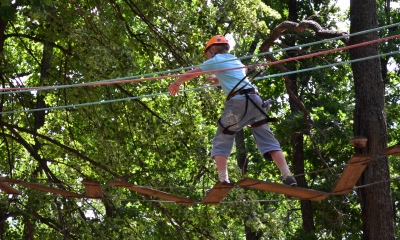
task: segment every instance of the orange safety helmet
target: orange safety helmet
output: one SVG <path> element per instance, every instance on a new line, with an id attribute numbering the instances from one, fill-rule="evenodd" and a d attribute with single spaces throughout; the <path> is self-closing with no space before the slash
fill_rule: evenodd
<path id="1" fill-rule="evenodd" d="M 229 46 L 229 43 L 227 39 L 222 35 L 217 35 L 213 37 L 207 42 L 207 43 L 205 47 L 204 53 L 206 54 L 208 48 L 215 44 L 228 44 Z"/>

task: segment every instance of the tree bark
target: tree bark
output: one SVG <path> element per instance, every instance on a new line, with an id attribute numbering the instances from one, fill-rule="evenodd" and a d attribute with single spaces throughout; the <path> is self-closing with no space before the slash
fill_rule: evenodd
<path id="1" fill-rule="evenodd" d="M 248 165 L 247 150 L 245 144 L 245 140 L 244 131 L 242 128 L 240 131 L 236 132 L 235 136 L 235 140 L 237 155 L 237 162 L 238 166 L 241 170 L 241 174 L 244 175 L 247 173 L 248 169 Z M 244 227 L 246 236 L 246 240 L 257 240 L 261 239 L 262 234 L 261 230 L 255 231 L 247 224 L 248 220 L 251 217 L 245 217 L 243 220 Z M 248 51 L 249 53 L 254 54 L 255 49 L 256 51 L 257 44 L 259 40 L 259 36 L 260 35 L 256 34 L 252 43 Z M 246 59 L 242 62 L 247 65 L 247 63 Z M 248 214 L 251 215 L 250 211 Z"/>
<path id="2" fill-rule="evenodd" d="M 248 163 L 247 158 L 247 151 L 245 145 L 244 137 L 244 133 L 243 129 L 235 133 L 235 142 L 237 154 L 237 162 L 238 166 L 241 170 L 242 175 L 245 175 L 247 172 Z"/>
<path id="3" fill-rule="evenodd" d="M 303 133 L 299 133 L 292 136 L 293 154 L 293 166 L 294 174 L 300 176 L 296 177 L 299 186 L 306 188 L 308 187 L 304 174 L 304 150 Z M 303 230 L 310 233 L 314 231 L 313 211 L 311 201 L 309 200 L 301 200 L 300 203 L 301 207 L 302 219 L 302 224 Z M 298 22 L 297 7 L 296 0 L 290 0 L 288 5 L 289 9 L 289 21 Z M 290 83 L 290 89 L 297 99 L 299 99 L 298 88 L 297 74 L 292 74 L 288 76 Z M 296 113 L 301 112 L 301 109 L 294 98 L 289 98 L 290 109 L 292 113 Z M 290 37 L 285 39 L 288 46 L 295 46 L 296 42 L 296 37 Z M 292 61 L 287 63 L 287 68 L 292 70 L 296 69 L 296 61 Z M 295 57 L 297 53 L 289 51 L 287 53 L 288 57 Z"/>
<path id="4" fill-rule="evenodd" d="M 355 149 L 356 153 L 370 154 L 373 158 L 367 167 L 359 180 L 358 194 L 362 210 L 363 230 L 363 239 L 395 239 L 394 234 L 394 217 L 391 199 L 392 198 L 389 180 L 390 176 L 390 172 L 387 157 L 381 155 L 382 151 L 387 147 L 387 141 L 388 135 L 386 125 L 385 98 L 385 86 L 382 76 L 380 58 L 373 59 L 352 63 L 352 69 L 354 77 L 355 92 L 356 100 L 354 112 L 354 136 L 364 136 L 368 138 L 367 147 L 360 149 Z M 351 33 L 357 32 L 378 27 L 377 12 L 377 5 L 375 0 L 350 0 L 350 19 L 351 25 L 350 29 Z M 349 51 L 351 60 L 375 55 L 379 54 L 379 48 L 378 44 L 371 44 L 362 47 L 354 48 Z M 365 42 L 379 38 L 378 32 L 374 31 L 369 33 L 355 36 L 350 38 L 350 44 Z"/>

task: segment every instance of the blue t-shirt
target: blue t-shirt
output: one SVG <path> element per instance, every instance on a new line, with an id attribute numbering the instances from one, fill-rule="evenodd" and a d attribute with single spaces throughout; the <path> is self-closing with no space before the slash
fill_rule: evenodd
<path id="1" fill-rule="evenodd" d="M 219 72 L 212 72 L 218 79 L 223 90 L 227 96 L 240 80 L 241 82 L 235 89 L 236 90 L 240 89 L 242 86 L 246 85 L 244 89 L 253 88 L 255 87 L 249 83 L 249 79 L 246 77 L 242 82 L 241 80 L 246 76 L 246 69 L 239 59 L 234 56 L 230 54 L 216 54 L 216 55 L 203 63 L 199 68 L 203 71 L 210 71 L 215 70 L 230 69 L 225 71 Z M 236 68 L 231 70 L 230 68 Z"/>

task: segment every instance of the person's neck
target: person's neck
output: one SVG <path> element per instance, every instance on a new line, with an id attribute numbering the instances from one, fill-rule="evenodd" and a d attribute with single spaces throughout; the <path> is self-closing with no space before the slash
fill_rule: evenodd
<path id="1" fill-rule="evenodd" d="M 218 54 L 227 54 L 225 53 L 217 53 L 212 56 L 213 57 L 214 57 Z"/>

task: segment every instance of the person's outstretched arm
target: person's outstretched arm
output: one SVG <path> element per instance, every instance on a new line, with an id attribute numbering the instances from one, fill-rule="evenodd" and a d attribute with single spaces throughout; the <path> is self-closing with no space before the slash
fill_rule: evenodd
<path id="1" fill-rule="evenodd" d="M 168 88 L 170 95 L 175 95 L 179 93 L 179 89 L 181 84 L 194 78 L 204 73 L 198 66 L 197 68 L 195 68 L 186 72 L 185 74 L 181 76 L 171 84 Z"/>

